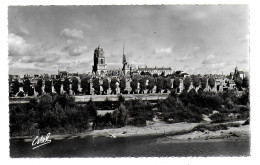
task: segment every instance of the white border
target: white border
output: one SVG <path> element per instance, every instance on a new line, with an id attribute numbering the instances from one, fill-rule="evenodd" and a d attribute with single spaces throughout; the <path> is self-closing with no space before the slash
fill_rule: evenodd
<path id="1" fill-rule="evenodd" d="M 169 0 L 160 1 L 156 0 L 144 0 L 140 2 L 140 0 L 126 0 L 122 1 L 114 0 L 73 0 L 69 1 L 59 0 L 11 0 L 2 2 L 0 10 L 1 18 L 1 24 L 0 28 L 1 38 L 1 53 L 0 57 L 1 65 L 1 78 L 0 82 L 1 92 L 1 112 L 0 118 L 1 137 L 0 141 L 1 151 L 0 155 L 2 159 L 0 160 L 4 164 L 38 164 L 51 164 L 58 163 L 69 164 L 73 163 L 96 164 L 105 164 L 109 163 L 118 164 L 131 164 L 138 163 L 142 164 L 146 163 L 153 164 L 186 164 L 184 165 L 193 164 L 244 164 L 260 164 L 259 157 L 260 157 L 259 150 L 259 143 L 260 139 L 259 134 L 260 129 L 258 120 L 260 111 L 258 103 L 260 102 L 260 73 L 259 65 L 260 67 L 259 52 L 260 43 L 259 36 L 260 38 L 259 30 L 260 32 L 259 19 L 259 4 L 250 0 L 241 0 L 237 1 L 225 0 L 188 0 L 184 1 L 176 0 L 173 2 Z M 251 126 L 252 136 L 251 155 L 250 157 L 234 158 L 180 158 L 144 158 L 140 159 L 130 158 L 125 158 L 115 159 L 113 158 L 105 159 L 96 158 L 88 159 L 13 159 L 9 158 L 9 140 L 8 99 L 8 57 L 7 52 L 8 48 L 7 41 L 8 32 L 7 25 L 7 7 L 10 5 L 101 5 L 99 4 L 105 5 L 118 4 L 116 5 L 140 4 L 185 4 L 249 4 L 250 12 L 250 65 L 251 87 Z"/>

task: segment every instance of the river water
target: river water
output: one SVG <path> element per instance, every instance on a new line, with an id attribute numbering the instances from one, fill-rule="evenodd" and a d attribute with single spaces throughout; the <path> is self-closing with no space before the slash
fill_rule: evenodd
<path id="1" fill-rule="evenodd" d="M 22 140 L 10 140 L 10 156 L 13 157 L 163 157 L 177 157 L 200 156 L 250 156 L 250 139 L 238 140 L 229 140 L 207 141 L 200 142 L 198 141 L 177 141 L 165 143 L 160 142 L 161 136 L 137 136 L 135 137 L 120 137 L 116 138 L 100 137 L 88 137 L 71 139 L 53 140 L 50 143 L 33 150 L 31 142 L 25 142 Z"/>

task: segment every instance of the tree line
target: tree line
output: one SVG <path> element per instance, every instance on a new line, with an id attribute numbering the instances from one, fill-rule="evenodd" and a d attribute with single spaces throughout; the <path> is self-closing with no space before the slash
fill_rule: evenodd
<path id="1" fill-rule="evenodd" d="M 131 79 L 130 85 L 131 89 L 130 94 L 138 94 L 138 82 L 139 84 L 139 94 L 144 94 L 146 89 L 148 94 L 153 92 L 154 87 L 156 87 L 155 93 L 166 93 L 172 90 L 172 89 L 178 92 L 180 87 L 180 77 L 162 76 L 162 75 L 157 77 L 146 75 L 142 75 L 140 76 L 136 76 Z M 117 84 L 119 85 L 120 93 L 123 94 L 128 94 L 128 91 L 124 89 L 126 89 L 126 78 L 122 77 L 118 79 L 112 76 L 110 83 L 107 77 L 103 79 L 102 85 L 97 77 L 93 78 L 87 75 L 81 77 L 80 84 L 81 89 L 82 87 L 82 95 L 91 95 L 91 87 L 90 83 L 92 79 L 92 86 L 94 89 L 94 94 L 99 95 L 116 94 Z M 72 79 L 66 78 L 62 82 L 61 79 L 55 79 L 51 80 L 47 79 L 43 81 L 42 79 L 38 79 L 34 88 L 38 95 L 42 95 L 43 91 L 46 93 L 50 93 L 54 92 L 60 94 L 61 92 L 61 88 L 63 85 L 63 91 L 70 95 L 70 89 L 74 95 L 78 95 L 80 93 L 79 88 L 79 80 L 75 77 L 70 78 Z M 214 77 L 208 77 L 188 76 L 183 79 L 183 86 L 185 90 L 189 90 L 191 83 L 196 90 L 200 86 L 200 90 L 204 90 L 208 85 L 211 89 L 215 87 L 216 81 Z M 34 90 L 29 79 L 27 78 L 20 85 L 18 80 L 14 80 L 10 85 L 11 85 L 9 96 L 15 96 L 16 94 L 21 97 L 25 96 L 34 96 Z M 240 78 L 239 76 L 235 81 L 237 87 L 240 91 L 242 88 L 249 88 L 249 82 L 248 77 Z M 23 92 L 19 91 L 19 87 L 23 87 Z M 111 92 L 109 93 L 107 92 L 110 87 Z M 52 91 L 52 86 L 54 87 L 54 91 Z M 44 88 L 42 91 L 43 85 L 44 82 Z M 102 93 L 100 87 L 102 86 Z M 146 85 L 147 80 L 148 80 L 148 84 Z M 173 82 L 170 80 L 173 79 Z"/>

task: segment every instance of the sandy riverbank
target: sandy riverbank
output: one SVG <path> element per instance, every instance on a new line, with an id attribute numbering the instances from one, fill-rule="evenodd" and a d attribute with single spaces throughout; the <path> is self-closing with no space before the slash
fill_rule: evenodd
<path id="1" fill-rule="evenodd" d="M 199 125 L 204 125 L 211 126 L 215 124 L 197 123 L 180 123 L 168 124 L 162 121 L 157 120 L 157 121 L 147 123 L 147 126 L 143 127 L 139 127 L 129 126 L 118 128 L 89 131 L 73 135 L 68 134 L 66 135 L 51 135 L 49 139 L 57 140 L 70 139 L 79 138 L 83 138 L 88 136 L 99 137 L 99 136 L 115 138 L 118 137 L 141 136 L 150 135 L 166 135 L 157 141 L 165 143 L 175 142 L 179 140 L 189 141 L 190 140 L 198 140 L 202 141 L 216 139 L 239 139 L 248 138 L 250 135 L 250 130 L 249 125 L 244 125 L 246 126 L 241 125 L 238 127 L 230 127 L 226 130 L 209 131 L 207 130 L 203 132 L 199 131 L 190 131 L 195 127 Z M 10 139 L 22 139 L 25 141 L 30 142 L 36 137 L 15 137 Z M 232 123 L 237 123 L 241 124 L 245 121 L 237 121 Z"/>

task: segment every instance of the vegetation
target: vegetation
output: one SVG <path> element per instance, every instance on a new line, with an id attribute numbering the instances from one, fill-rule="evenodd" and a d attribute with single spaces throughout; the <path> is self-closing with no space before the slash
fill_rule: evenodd
<path id="1" fill-rule="evenodd" d="M 116 94 L 116 89 L 117 87 L 116 82 L 117 84 L 117 79 L 116 78 L 112 78 L 110 83 L 111 93 L 112 94 Z"/>
<path id="2" fill-rule="evenodd" d="M 55 80 L 54 83 L 54 89 L 56 93 L 60 94 L 61 88 L 61 80 L 59 79 L 57 80 Z"/>
<path id="3" fill-rule="evenodd" d="M 72 90 L 76 96 L 79 92 L 78 89 L 78 79 L 75 77 L 73 77 L 72 80 Z"/>
<path id="4" fill-rule="evenodd" d="M 163 85 L 164 81 L 162 76 L 160 76 L 157 78 L 156 85 L 156 93 L 161 93 L 162 88 L 163 90 Z"/>
<path id="5" fill-rule="evenodd" d="M 178 90 L 180 85 L 180 81 L 179 77 L 175 77 L 177 78 L 174 78 L 173 87 L 177 93 L 177 89 Z"/>
<path id="6" fill-rule="evenodd" d="M 215 85 L 215 78 L 211 77 L 208 79 L 208 84 L 211 88 L 212 90 Z"/>
<path id="7" fill-rule="evenodd" d="M 164 89 L 164 93 L 168 93 L 166 92 L 171 90 L 172 83 L 170 78 L 168 77 L 166 78 L 164 78 L 163 89 Z"/>
<path id="8" fill-rule="evenodd" d="M 81 81 L 81 85 L 83 95 L 84 94 L 90 95 L 90 77 L 85 75 L 86 76 L 82 76 Z"/>
<path id="9" fill-rule="evenodd" d="M 75 133 L 82 132 L 88 129 L 89 125 L 89 120 L 90 116 L 88 110 L 89 106 L 85 107 L 80 106 L 75 104 L 73 97 L 66 94 L 59 95 L 57 94 L 55 95 L 45 94 L 39 97 L 39 102 L 36 101 L 36 99 L 31 99 L 29 104 L 12 105 L 9 110 L 10 114 L 10 136 L 24 136 L 33 135 L 46 134 L 50 131 L 52 134 L 56 134 Z"/>
<path id="10" fill-rule="evenodd" d="M 68 78 L 66 77 L 63 82 L 63 90 L 66 91 L 67 94 L 70 94 L 69 90 L 70 92 L 70 82 Z"/>
<path id="11" fill-rule="evenodd" d="M 190 77 L 187 76 L 184 80 L 184 84 L 183 82 L 184 88 L 185 90 L 189 90 L 190 84 L 191 86 L 191 81 Z"/>
<path id="12" fill-rule="evenodd" d="M 130 81 L 130 86 L 132 89 L 130 93 L 131 94 L 136 94 L 137 92 L 138 82 L 137 78 L 133 78 L 131 82 Z"/>
<path id="13" fill-rule="evenodd" d="M 107 93 L 107 91 L 109 87 L 109 82 L 107 78 L 105 79 L 103 79 L 102 87 L 103 89 L 103 95 L 106 95 Z"/>
<path id="14" fill-rule="evenodd" d="M 146 78 L 144 77 L 140 79 L 139 82 L 139 87 L 140 89 L 139 94 L 144 94 L 144 91 L 146 87 Z"/>
<path id="15" fill-rule="evenodd" d="M 94 92 L 96 95 L 100 95 L 100 86 L 99 79 L 98 78 L 94 78 L 93 80 L 93 84 Z"/>
<path id="16" fill-rule="evenodd" d="M 147 93 L 152 93 L 153 91 L 153 89 L 155 85 L 155 81 L 153 77 L 149 77 L 149 79 L 147 80 L 149 80 L 147 88 L 148 89 Z"/>
<path id="17" fill-rule="evenodd" d="M 206 88 L 207 84 L 207 78 L 206 77 L 202 77 L 201 80 L 201 89 L 204 90 Z"/>
<path id="18" fill-rule="evenodd" d="M 124 77 L 120 79 L 119 89 L 120 87 L 120 93 L 124 93 L 124 91 L 126 87 L 126 79 Z"/>
<path id="19" fill-rule="evenodd" d="M 193 85 L 196 90 L 197 86 L 198 88 L 200 84 L 200 80 L 198 76 L 195 76 L 193 79 Z"/>
<path id="20" fill-rule="evenodd" d="M 44 90 L 46 93 L 50 93 L 51 95 L 52 91 L 52 81 L 48 79 L 44 81 L 46 82 L 45 83 Z"/>

